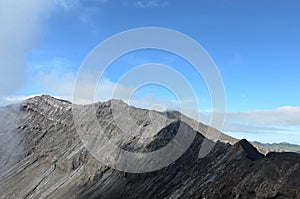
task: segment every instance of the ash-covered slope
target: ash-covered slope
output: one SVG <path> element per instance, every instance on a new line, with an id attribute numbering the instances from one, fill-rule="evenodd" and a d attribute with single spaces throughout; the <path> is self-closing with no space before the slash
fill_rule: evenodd
<path id="1" fill-rule="evenodd" d="M 114 139 L 119 146 L 129 151 L 135 151 L 150 152 L 164 146 L 173 139 L 180 125 L 184 126 L 186 133 L 192 133 L 196 130 L 198 131 L 192 144 L 182 156 L 169 166 L 154 172 L 137 174 L 121 172 L 108 167 L 100 163 L 85 149 L 76 131 L 72 113 L 73 104 L 49 96 L 33 97 L 22 103 L 1 108 L 0 115 L 0 136 L 1 140 L 0 151 L 0 198 L 120 198 L 300 198 L 300 155 L 292 153 L 270 153 L 266 157 L 258 152 L 252 145 L 245 140 L 240 141 L 232 145 L 218 141 L 207 156 L 200 159 L 198 155 L 204 137 L 201 133 L 205 133 L 208 127 L 201 124 L 196 128 L 187 117 L 182 118 L 178 112 L 162 113 L 130 107 L 121 101 L 112 100 L 102 103 L 94 104 L 98 121 L 104 129 L 106 135 Z M 121 140 L 122 131 L 119 127 L 120 123 L 126 129 L 134 132 L 135 136 L 125 141 Z M 121 117 L 129 113 L 140 128 L 138 132 L 129 125 Z M 111 107 L 112 102 L 118 107 L 118 125 L 116 124 Z M 87 106 L 75 105 L 84 115 Z M 91 132 L 91 127 L 86 127 L 86 132 Z"/>

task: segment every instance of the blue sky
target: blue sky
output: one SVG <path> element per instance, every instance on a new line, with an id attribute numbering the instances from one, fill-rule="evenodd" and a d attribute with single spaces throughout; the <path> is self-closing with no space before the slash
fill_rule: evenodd
<path id="1" fill-rule="evenodd" d="M 134 28 L 151 27 L 161 27 L 173 29 L 183 33 L 194 39 L 202 45 L 210 55 L 218 67 L 223 80 L 226 91 L 226 108 L 228 112 L 224 131 L 235 137 L 266 142 L 275 142 L 286 141 L 300 144 L 300 93 L 298 88 L 300 81 L 300 36 L 300 2 L 291 0 L 261 1 L 213 0 L 176 1 L 166 0 L 133 0 L 129 1 L 105 0 L 47 0 L 42 2 L 30 1 L 14 1 L 8 2 L 0 1 L 0 24 L 4 30 L 0 35 L 2 60 L 0 64 L 2 77 L 1 84 L 1 104 L 13 103 L 29 96 L 45 93 L 68 99 L 72 99 L 73 84 L 78 70 L 84 59 L 94 47 L 107 38 L 122 31 Z M 196 91 L 200 110 L 207 113 L 211 108 L 210 97 L 202 78 L 195 73 L 189 63 L 173 54 L 156 50 L 145 50 L 131 53 L 118 59 L 105 73 L 104 85 L 105 89 L 101 90 L 99 100 L 107 100 L 109 89 L 118 84 L 118 80 L 122 75 L 135 66 L 152 62 L 166 64 L 170 66 L 186 77 Z M 144 107 L 151 107 L 150 101 L 154 104 L 174 105 L 176 98 L 170 91 L 158 86 L 149 85 L 139 89 L 134 96 L 140 104 L 134 104 Z"/>

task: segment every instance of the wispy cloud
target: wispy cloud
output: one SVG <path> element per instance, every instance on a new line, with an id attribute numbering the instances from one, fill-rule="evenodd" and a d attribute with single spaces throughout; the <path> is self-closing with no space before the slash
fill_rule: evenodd
<path id="1" fill-rule="evenodd" d="M 165 0 L 139 0 L 141 1 L 136 1 L 131 4 L 134 6 L 136 6 L 142 8 L 150 8 L 161 7 L 165 7 L 169 5 L 169 2 Z"/>
<path id="2" fill-rule="evenodd" d="M 294 106 L 285 106 L 270 110 L 258 110 L 243 112 L 227 112 L 224 127 L 222 130 L 226 133 L 234 137 L 239 138 L 245 138 L 258 141 L 265 142 L 280 142 L 284 141 L 292 143 L 300 143 L 300 107 Z M 211 113 L 207 112 L 201 114 L 201 121 L 209 124 Z"/>
<path id="3" fill-rule="evenodd" d="M 239 121 L 237 122 L 242 123 L 246 124 L 249 123 L 257 125 L 266 126 L 300 126 L 300 107 L 288 106 L 283 106 L 273 110 L 260 110 L 244 112 L 232 112 L 227 114 L 227 117 L 232 121 Z"/>
<path id="4" fill-rule="evenodd" d="M 31 98 L 36 96 L 38 95 L 30 95 L 28 96 L 22 95 L 18 96 L 16 96 L 4 97 L 3 100 L 7 101 L 9 103 L 16 103 L 21 102 L 29 98 Z"/>
<path id="5" fill-rule="evenodd" d="M 57 8 L 69 13 L 74 13 L 78 20 L 79 20 L 83 23 L 88 25 L 91 27 L 96 29 L 96 27 L 94 19 L 96 14 L 99 14 L 102 10 L 102 6 L 110 1 L 111 0 L 87 0 L 89 1 L 83 0 L 56 0 L 55 2 Z"/>
<path id="6" fill-rule="evenodd" d="M 52 9 L 52 0 L 38 1 L 33 0 L 23 1 L 14 0 L 8 1 L 0 0 L 0 44 L 0 72 L 1 76 L 0 81 L 0 95 L 7 95 L 13 92 L 20 87 L 24 73 L 27 53 L 34 48 L 38 41 L 40 28 L 43 26 L 43 22 L 48 16 Z"/>
<path id="7" fill-rule="evenodd" d="M 29 63 L 31 78 L 28 83 L 31 89 L 32 86 L 36 88 L 37 95 L 42 94 L 48 94 L 71 101 L 73 101 L 73 92 L 75 84 L 80 88 L 82 88 L 76 97 L 76 103 L 85 104 L 101 101 L 105 101 L 112 98 L 121 99 L 131 105 L 143 108 L 146 108 L 158 110 L 162 110 L 171 109 L 180 110 L 179 104 L 173 100 L 169 100 L 152 95 L 151 94 L 143 96 L 133 96 L 137 88 L 131 86 L 128 82 L 124 85 L 117 82 L 114 82 L 104 76 L 96 86 L 93 80 L 98 79 L 94 71 L 86 72 L 80 80 L 76 77 L 77 73 L 76 68 L 80 68 L 70 61 L 61 57 L 57 57 L 42 63 Z M 36 95 L 31 95 L 27 96 L 13 96 L 9 95 L 2 98 L 2 102 L 0 104 L 3 105 L 10 103 L 16 103 Z M 189 99 L 185 99 L 180 103 L 187 105 L 191 102 Z M 94 92 L 94 98 L 92 99 L 88 98 L 90 92 Z"/>
<path id="8" fill-rule="evenodd" d="M 90 6 L 86 6 L 87 3 L 93 6 L 95 6 L 103 4 L 109 2 L 109 0 L 75 0 L 55 0 L 55 4 L 59 7 L 65 10 L 66 11 L 82 10 L 83 9 L 86 7 L 92 7 Z"/>
<path id="9" fill-rule="evenodd" d="M 80 1 L 78 0 L 55 0 L 55 4 L 66 11 L 71 11 L 69 10 L 77 9 L 80 5 Z"/>
<path id="10" fill-rule="evenodd" d="M 66 10 L 79 9 L 82 5 L 82 0 L 48 0 L 40 1 L 30 0 L 24 1 L 12 0 L 10 1 L 0 0 L 0 44 L 0 92 L 1 104 L 9 103 L 3 98 L 12 94 L 23 85 L 23 81 L 26 65 L 26 57 L 28 53 L 38 45 L 40 34 L 39 34 L 46 25 L 47 21 L 51 16 L 54 10 L 59 8 Z M 104 3 L 108 0 L 93 0 L 94 3 Z M 89 21 L 86 16 L 86 11 L 81 15 L 83 20 Z"/>

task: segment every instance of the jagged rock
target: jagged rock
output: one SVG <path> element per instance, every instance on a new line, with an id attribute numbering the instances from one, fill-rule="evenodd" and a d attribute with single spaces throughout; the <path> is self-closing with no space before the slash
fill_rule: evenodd
<path id="1" fill-rule="evenodd" d="M 48 96 L 41 96 L 29 99 L 20 104 L 12 105 L 0 108 L 0 194 L 0 198 L 124 198 L 300 198 L 300 155 L 293 153 L 270 153 L 266 156 L 262 155 L 247 140 L 242 140 L 232 145 L 235 139 L 222 134 L 216 142 L 213 149 L 203 158 L 199 158 L 199 151 L 208 127 L 184 116 L 178 112 L 170 111 L 164 113 L 131 107 L 119 100 L 110 100 L 106 102 L 89 105 L 73 105 L 69 102 L 61 100 Z M 128 151 L 143 152 L 149 152 L 154 151 L 168 144 L 175 136 L 180 124 L 184 125 L 185 133 L 197 133 L 191 145 L 180 158 L 168 166 L 157 171 L 145 173 L 127 173 L 116 170 L 102 164 L 94 158 L 84 146 L 77 133 L 72 112 L 76 108 L 84 116 L 91 105 L 95 108 L 97 120 L 104 130 L 106 136 L 110 137 L 115 144 Z M 129 123 L 128 116 L 131 118 L 138 130 Z M 87 125 L 86 132 L 92 132 L 92 127 Z M 128 132 L 125 136 L 122 129 Z M 115 109 L 110 108 L 113 104 Z M 213 131 L 218 134 L 217 130 Z"/>

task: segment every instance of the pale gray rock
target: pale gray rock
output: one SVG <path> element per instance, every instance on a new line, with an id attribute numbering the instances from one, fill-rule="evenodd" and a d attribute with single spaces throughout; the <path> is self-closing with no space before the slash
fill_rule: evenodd
<path id="1" fill-rule="evenodd" d="M 293 153 L 270 153 L 265 156 L 259 153 L 250 143 L 245 140 L 238 141 L 215 130 L 215 133 L 221 135 L 208 155 L 203 158 L 199 158 L 199 150 L 209 127 L 188 118 L 175 111 L 161 112 L 152 111 L 131 107 L 119 100 L 112 100 L 91 105 L 73 105 L 67 101 L 59 100 L 49 96 L 41 96 L 29 99 L 20 104 L 12 105 L 0 108 L 0 134 L 1 138 L 0 153 L 0 198 L 98 198 L 260 198 L 300 198 L 300 155 Z M 72 113 L 76 108 L 88 121 L 90 106 L 95 110 L 97 120 L 103 129 L 104 134 L 112 139 L 115 145 L 132 152 L 151 152 L 167 145 L 176 135 L 178 129 L 182 124 L 187 134 L 197 133 L 192 144 L 180 158 L 168 166 L 157 171 L 137 174 L 122 172 L 108 167 L 96 160 L 84 146 L 76 127 Z M 97 138 L 93 124 L 82 127 L 93 138 Z M 96 139 L 95 143 L 102 143 Z"/>

